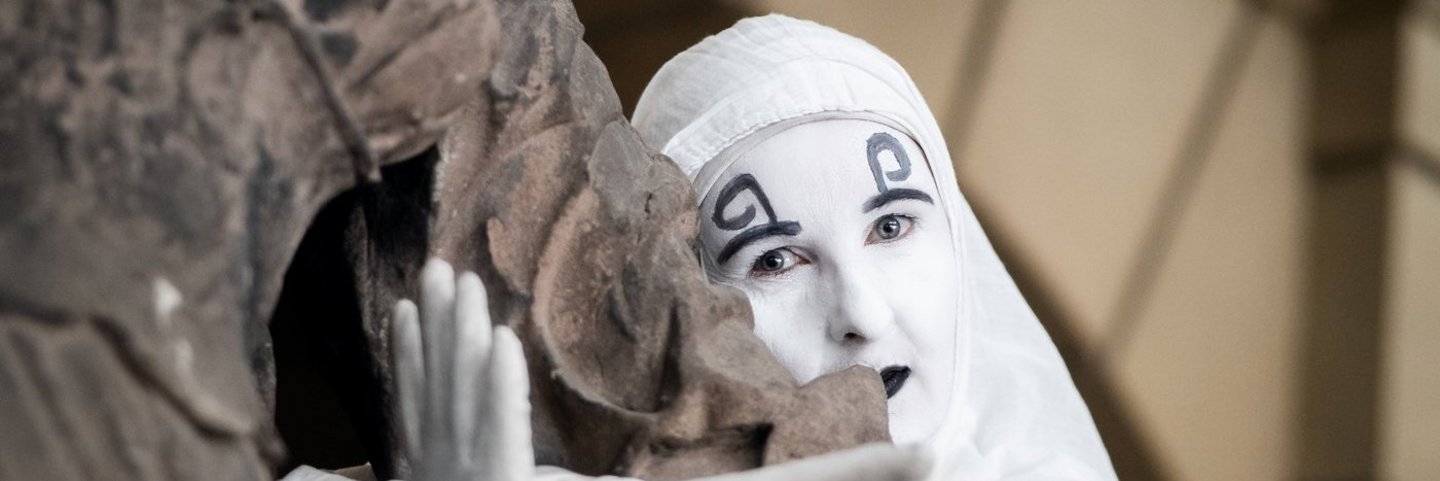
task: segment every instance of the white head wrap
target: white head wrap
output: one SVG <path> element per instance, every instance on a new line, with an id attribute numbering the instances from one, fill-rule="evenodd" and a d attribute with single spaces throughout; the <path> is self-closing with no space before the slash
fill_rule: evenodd
<path id="1" fill-rule="evenodd" d="M 882 122 L 910 135 L 923 151 L 949 219 L 956 250 L 961 289 L 955 331 L 956 356 L 950 404 L 937 434 L 928 443 L 937 460 L 932 479 L 959 480 L 1037 479 L 1108 480 L 1116 476 L 1089 414 L 1052 342 L 999 260 L 957 185 L 948 149 L 929 108 L 904 69 L 892 59 L 864 41 L 814 23 L 777 15 L 745 19 L 683 52 L 662 67 L 641 96 L 632 121 L 644 139 L 670 157 L 692 181 L 701 200 L 734 159 L 722 152 L 762 130 L 815 118 L 848 117 Z"/>

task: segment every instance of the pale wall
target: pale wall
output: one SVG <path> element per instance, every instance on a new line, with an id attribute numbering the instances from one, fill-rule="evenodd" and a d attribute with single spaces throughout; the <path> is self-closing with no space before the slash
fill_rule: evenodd
<path id="1" fill-rule="evenodd" d="M 1383 345 L 1385 375 L 1382 383 L 1380 441 L 1380 469 L 1385 479 L 1397 481 L 1426 481 L 1440 478 L 1440 6 L 1433 3 L 1429 14 L 1412 14 L 1402 26 L 1401 56 L 1405 60 L 1401 78 L 1401 128 L 1410 151 L 1389 170 L 1392 180 L 1390 230 L 1391 239 L 1387 275 L 1386 322 Z"/>
<path id="2" fill-rule="evenodd" d="M 1304 79 L 1298 34 L 1283 22 L 1268 20 L 1262 26 L 1228 112 L 1223 117 L 1207 166 L 1199 173 L 1194 198 L 1181 214 L 1171 253 L 1163 259 L 1151 296 L 1136 324 L 1137 332 L 1127 345 L 1107 345 L 1121 380 L 1141 418 L 1152 428 L 1179 479 L 1210 480 L 1275 480 L 1291 478 L 1292 435 L 1297 351 L 1303 307 L 1303 274 L 1306 200 L 1303 134 Z"/>
<path id="3" fill-rule="evenodd" d="M 1400 164 L 1391 169 L 1394 183 L 1392 192 L 1391 259 L 1387 280 L 1392 286 L 1388 293 L 1384 357 L 1385 367 L 1381 406 L 1380 467 L 1385 479 L 1396 481 L 1431 481 L 1440 473 L 1440 348 L 1436 348 L 1440 340 L 1440 182 L 1420 172 L 1415 164 Z"/>

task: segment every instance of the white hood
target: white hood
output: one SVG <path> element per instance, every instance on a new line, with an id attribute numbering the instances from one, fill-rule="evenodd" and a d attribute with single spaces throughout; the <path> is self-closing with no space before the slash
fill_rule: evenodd
<path id="1" fill-rule="evenodd" d="M 882 122 L 910 135 L 923 151 L 949 219 L 958 259 L 961 290 L 954 331 L 956 354 L 950 404 L 938 432 L 927 443 L 937 460 L 932 480 L 1114 480 L 1115 474 L 1092 420 L 1056 349 L 996 255 L 958 186 L 947 146 L 929 108 L 902 66 L 864 41 L 814 23 L 778 15 L 746 19 L 682 53 L 663 66 L 641 96 L 632 121 L 645 140 L 671 158 L 693 182 L 699 200 L 704 198 L 731 159 L 718 158 L 721 152 L 766 128 L 820 118 L 851 117 Z"/>

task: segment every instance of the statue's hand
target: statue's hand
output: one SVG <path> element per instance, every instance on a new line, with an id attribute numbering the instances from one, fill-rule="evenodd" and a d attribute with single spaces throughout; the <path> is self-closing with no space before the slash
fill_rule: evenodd
<path id="1" fill-rule="evenodd" d="M 392 326 L 391 368 L 395 376 L 396 411 L 413 481 L 455 481 L 466 480 L 529 481 L 534 471 L 530 426 L 529 385 L 520 341 L 508 327 L 491 325 L 485 289 L 477 274 L 467 272 L 457 276 L 446 262 L 434 259 L 428 261 L 421 274 L 420 306 L 406 299 L 396 303 Z"/>

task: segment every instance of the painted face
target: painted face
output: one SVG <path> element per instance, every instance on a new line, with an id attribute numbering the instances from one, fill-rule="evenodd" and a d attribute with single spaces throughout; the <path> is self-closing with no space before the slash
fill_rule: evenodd
<path id="1" fill-rule="evenodd" d="M 948 407 L 955 351 L 953 331 L 957 316 L 957 265 L 947 219 L 922 152 L 907 135 L 879 123 L 839 118 L 802 124 L 778 133 L 745 151 L 719 178 L 702 203 L 702 243 L 711 280 L 741 289 L 749 298 L 755 317 L 755 331 L 801 384 L 857 364 L 880 371 L 887 389 L 891 436 L 898 443 L 923 441 L 934 433 Z"/>

